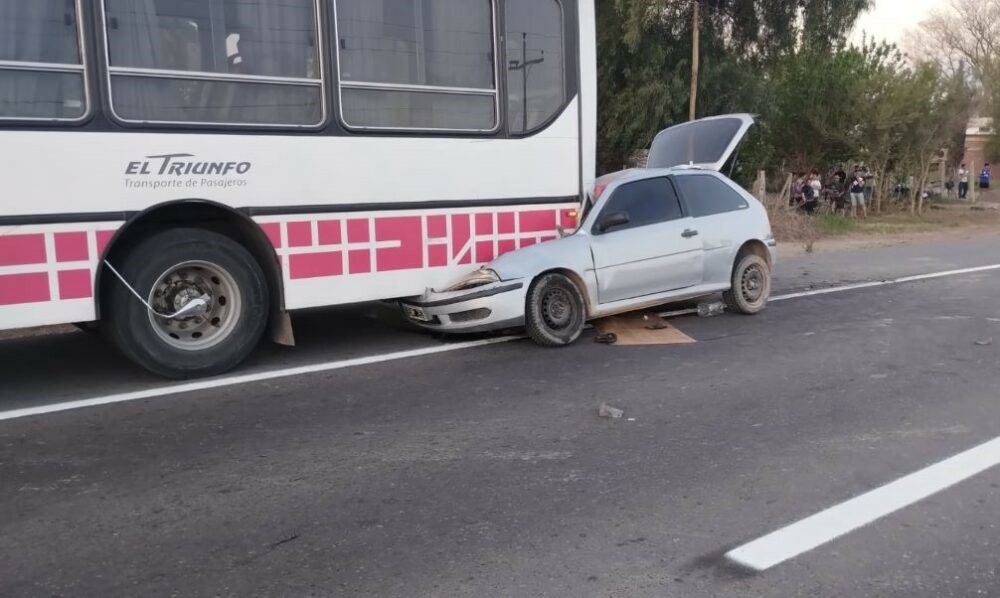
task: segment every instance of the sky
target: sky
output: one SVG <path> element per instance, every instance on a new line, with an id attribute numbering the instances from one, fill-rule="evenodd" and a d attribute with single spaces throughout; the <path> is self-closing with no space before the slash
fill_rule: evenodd
<path id="1" fill-rule="evenodd" d="M 851 37 L 852 41 L 860 41 L 865 30 L 871 36 L 897 43 L 903 40 L 904 33 L 908 30 L 913 29 L 935 9 L 946 9 L 949 4 L 948 0 L 876 0 L 874 10 L 862 16 Z"/>

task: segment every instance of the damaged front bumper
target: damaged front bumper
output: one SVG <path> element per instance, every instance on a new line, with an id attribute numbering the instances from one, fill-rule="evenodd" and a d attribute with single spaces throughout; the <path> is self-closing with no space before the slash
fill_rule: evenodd
<path id="1" fill-rule="evenodd" d="M 428 329 L 449 332 L 481 332 L 523 326 L 524 322 L 527 283 L 522 280 L 499 281 L 458 291 L 438 291 L 430 290 L 422 296 L 399 301 L 404 313 L 412 323 Z"/>

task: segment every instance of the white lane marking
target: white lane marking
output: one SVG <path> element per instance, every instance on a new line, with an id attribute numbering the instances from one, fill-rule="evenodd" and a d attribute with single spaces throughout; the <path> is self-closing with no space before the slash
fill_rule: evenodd
<path id="1" fill-rule="evenodd" d="M 973 273 L 1000 270 L 1000 264 L 994 264 L 985 266 L 945 271 L 878 281 L 838 286 L 775 296 L 770 298 L 771 302 L 783 301 L 793 299 L 848 291 L 928 280 Z"/>
<path id="2" fill-rule="evenodd" d="M 0 421 L 16 419 L 77 409 L 188 393 L 242 384 L 330 371 L 430 355 L 457 351 L 509 342 L 523 338 L 519 336 L 506 336 L 496 338 L 451 344 L 317 364 L 178 384 L 138 391 L 0 412 Z"/>
<path id="3" fill-rule="evenodd" d="M 20 418 L 94 406 L 152 398 L 273 379 L 353 367 L 459 350 L 509 342 L 523 337 L 503 337 L 494 339 L 452 344 L 429 348 L 385 354 L 252 374 L 247 374 L 156 388 L 128 393 L 0 412 L 0 421 Z M 890 280 L 833 287 L 772 297 L 770 301 L 778 301 L 916 281 L 1000 269 L 1000 264 L 919 275 Z M 670 315 L 680 315 L 679 311 Z"/>
<path id="4" fill-rule="evenodd" d="M 726 557 L 737 563 L 757 571 L 764 571 L 950 487 L 995 466 L 1000 464 L 1000 437 L 983 444 L 792 524 L 728 552 Z"/>

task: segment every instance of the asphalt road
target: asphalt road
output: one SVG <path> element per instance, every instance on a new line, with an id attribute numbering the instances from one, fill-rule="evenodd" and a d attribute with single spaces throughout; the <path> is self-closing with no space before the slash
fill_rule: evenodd
<path id="1" fill-rule="evenodd" d="M 607 347 L 584 341 L 564 350 L 544 350 L 522 341 L 0 422 L 0 595 L 7 596 L 809 596 L 966 596 L 998 594 L 1000 470 L 989 470 L 761 573 L 738 567 L 722 555 L 732 548 L 998 436 L 1000 372 L 1000 270 L 781 301 L 757 317 L 679 318 L 676 325 L 699 342 L 685 346 Z M 111 355 L 94 335 L 73 332 L 0 342 L 0 412 L 165 385 Z M 811 256 L 783 261 L 777 274 L 778 293 L 1000 263 L 1000 237 L 971 241 Z M 397 329 L 351 308 L 298 316 L 299 348 L 263 347 L 242 373 L 440 345 L 441 340 Z M 604 420 L 595 415 L 602 400 L 626 410 L 624 420 Z"/>

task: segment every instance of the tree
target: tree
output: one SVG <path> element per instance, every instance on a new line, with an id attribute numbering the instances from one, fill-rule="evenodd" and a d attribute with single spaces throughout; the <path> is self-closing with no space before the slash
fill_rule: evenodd
<path id="1" fill-rule="evenodd" d="M 628 162 L 634 151 L 647 147 L 656 132 L 669 125 L 686 120 L 691 96 L 692 24 L 695 1 L 702 12 L 697 115 L 736 111 L 760 112 L 765 102 L 766 81 L 772 64 L 801 47 L 832 48 L 841 45 L 849 29 L 871 1 L 867 0 L 599 0 L 597 4 L 600 98 L 599 165 L 604 170 L 618 169 Z"/>
<path id="2" fill-rule="evenodd" d="M 950 0 L 948 9 L 933 12 L 907 40 L 907 44 L 914 57 L 919 61 L 932 61 L 938 63 L 950 77 L 962 77 L 974 85 L 978 93 L 977 100 L 966 116 L 971 116 L 973 112 L 983 115 L 993 115 L 995 122 L 1000 123 L 1000 0 Z M 996 137 L 989 152 L 1000 156 L 1000 137 Z"/>

